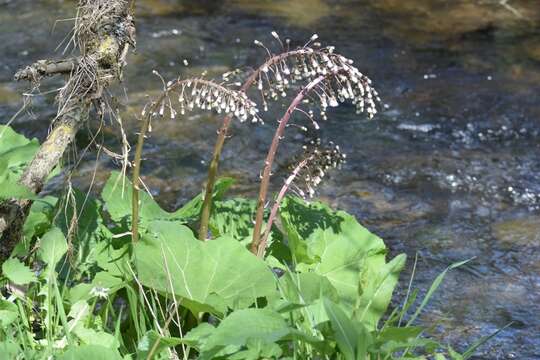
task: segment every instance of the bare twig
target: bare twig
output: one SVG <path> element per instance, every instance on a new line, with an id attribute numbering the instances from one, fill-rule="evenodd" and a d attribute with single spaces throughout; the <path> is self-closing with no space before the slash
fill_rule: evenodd
<path id="1" fill-rule="evenodd" d="M 33 82 L 39 82 L 43 77 L 56 75 L 59 74 L 69 74 L 78 66 L 79 59 L 75 58 L 70 59 L 54 60 L 41 60 L 18 71 L 14 77 L 16 81 L 26 80 Z"/>

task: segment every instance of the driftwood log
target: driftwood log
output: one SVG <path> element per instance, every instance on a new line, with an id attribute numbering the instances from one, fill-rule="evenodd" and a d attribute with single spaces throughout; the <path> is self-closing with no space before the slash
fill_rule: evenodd
<path id="1" fill-rule="evenodd" d="M 37 194 L 41 191 L 47 178 L 58 164 L 69 145 L 73 143 L 77 131 L 88 119 L 92 106 L 99 106 L 104 89 L 121 79 L 126 57 L 130 47 L 135 45 L 135 28 L 133 16 L 133 1 L 123 0 L 80 0 L 74 29 L 73 44 L 80 54 L 76 57 L 57 60 L 41 60 L 17 72 L 15 76 L 15 80 L 26 80 L 37 83 L 46 76 L 63 75 L 67 76 L 65 85 L 57 97 L 58 111 L 51 123 L 52 129 L 35 156 L 25 170 L 19 182 Z M 23 225 L 28 214 L 32 201 L 12 199 L 0 204 L 0 265 L 8 258 L 17 244 L 21 241 Z"/>

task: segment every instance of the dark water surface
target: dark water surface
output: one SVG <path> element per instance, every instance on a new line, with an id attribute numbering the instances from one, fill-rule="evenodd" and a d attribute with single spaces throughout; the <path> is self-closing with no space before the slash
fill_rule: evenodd
<path id="1" fill-rule="evenodd" d="M 197 75 L 207 68 L 209 76 L 261 62 L 265 54 L 252 45 L 254 38 L 270 43 L 272 29 L 301 43 L 316 31 L 324 44 L 333 44 L 374 80 L 387 107 L 373 122 L 359 118 L 346 106 L 335 112 L 321 130 L 323 138 L 335 140 L 348 154 L 348 164 L 326 182 L 320 190 L 321 199 L 355 214 L 371 230 L 384 237 L 393 254 L 406 252 L 410 259 L 403 283 L 409 280 L 414 258 L 418 253 L 418 265 L 414 285 L 426 291 L 434 277 L 452 262 L 475 257 L 470 266 L 451 272 L 421 320 L 434 327 L 433 335 L 444 339 L 459 349 L 511 322 L 511 326 L 479 351 L 478 359 L 540 359 L 540 5 L 539 1 L 392 0 L 164 1 L 139 1 L 138 51 L 130 56 L 124 84 L 128 97 L 119 92 L 118 100 L 129 141 L 134 144 L 137 121 L 133 117 L 140 111 L 147 98 L 161 88 L 160 80 L 150 73 L 155 68 L 166 78 Z M 191 114 L 183 119 L 155 124 L 152 138 L 148 141 L 143 172 L 148 185 L 165 208 L 173 209 L 201 190 L 220 118 L 209 115 Z M 50 56 L 69 31 L 71 22 L 54 20 L 73 18 L 75 2 L 55 0 L 0 0 L 0 123 L 5 123 L 17 110 L 26 84 L 13 84 L 12 75 L 20 66 Z M 224 152 L 223 173 L 238 179 L 235 194 L 254 194 L 263 157 L 269 143 L 276 114 L 268 114 L 266 127 L 236 124 Z M 13 125 L 27 135 L 45 138 L 50 117 L 54 114 L 54 92 L 35 98 L 29 112 L 20 116 Z M 96 150 L 91 148 L 76 172 L 75 181 L 79 187 L 89 188 L 95 168 Z M 103 141 L 109 149 L 120 152 L 118 128 L 108 122 L 103 132 Z M 99 189 L 115 164 L 104 156 L 98 163 L 94 189 Z M 296 150 L 303 139 L 290 133 L 291 142 L 281 149 L 280 165 L 287 166 L 286 154 Z M 48 92 L 61 85 L 61 78 L 42 83 L 41 91 Z M 95 123 L 79 137 L 81 147 L 87 144 Z M 185 58 L 191 66 L 182 65 Z"/>

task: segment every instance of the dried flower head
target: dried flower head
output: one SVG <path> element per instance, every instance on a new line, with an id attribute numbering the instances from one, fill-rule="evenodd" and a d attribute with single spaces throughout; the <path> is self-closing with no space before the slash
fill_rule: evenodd
<path id="1" fill-rule="evenodd" d="M 293 169 L 293 174 L 296 174 L 293 181 L 294 188 L 300 196 L 304 197 L 308 196 L 313 197 L 316 189 L 330 170 L 339 168 L 346 162 L 346 154 L 342 153 L 340 147 L 331 142 L 326 146 L 321 146 L 321 141 L 319 138 L 309 142 L 309 144 L 304 146 L 304 152 L 301 159 Z"/>
<path id="2" fill-rule="evenodd" d="M 223 113 L 232 115 L 242 122 L 244 122 L 249 119 L 254 123 L 262 123 L 256 103 L 250 100 L 245 93 L 234 90 L 226 86 L 213 81 L 200 78 L 192 78 L 188 79 L 180 79 L 164 84 L 164 93 L 157 101 L 150 104 L 153 110 L 152 116 L 164 116 L 167 112 L 173 120 L 177 117 L 177 108 L 181 115 L 184 115 L 186 111 L 191 111 L 195 109 L 214 111 L 219 114 Z M 148 104 L 143 110 L 143 117 L 149 109 Z"/>

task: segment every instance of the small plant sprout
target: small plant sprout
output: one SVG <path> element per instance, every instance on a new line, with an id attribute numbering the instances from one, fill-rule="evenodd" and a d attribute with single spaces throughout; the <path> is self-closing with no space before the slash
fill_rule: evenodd
<path id="1" fill-rule="evenodd" d="M 151 129 L 151 123 L 154 118 L 168 116 L 172 119 L 175 119 L 179 111 L 182 116 L 187 111 L 192 111 L 196 109 L 214 111 L 219 114 L 224 112 L 229 118 L 236 117 L 241 123 L 250 119 L 255 123 L 262 123 L 257 106 L 254 102 L 247 98 L 246 94 L 232 89 L 222 84 L 201 78 L 179 79 L 166 83 L 158 72 L 154 71 L 155 75 L 159 76 L 163 83 L 163 92 L 158 98 L 145 106 L 141 114 L 143 122 L 139 135 L 134 157 L 133 168 L 132 219 L 132 236 L 133 242 L 137 242 L 138 238 L 140 168 L 143 146 L 146 135 Z"/>
<path id="2" fill-rule="evenodd" d="M 314 102 L 319 104 L 320 115 L 323 120 L 327 119 L 326 111 L 328 107 L 338 106 L 339 102 L 349 99 L 356 104 L 358 114 L 366 110 L 370 119 L 377 113 L 376 105 L 380 100 L 376 91 L 370 86 L 371 81 L 354 67 L 351 60 L 335 52 L 335 47 L 309 46 L 318 39 L 318 35 L 313 35 L 304 46 L 290 50 L 290 39 L 285 40 L 285 47 L 278 33 L 274 31 L 270 35 L 279 43 L 282 53 L 275 54 L 259 40 L 255 40 L 254 44 L 263 48 L 268 55 L 266 61 L 250 74 L 239 90 L 245 92 L 253 88 L 260 94 L 263 110 L 268 111 L 268 101 L 279 101 L 286 97 L 289 91 L 301 88 L 302 84 L 306 84 L 319 77 L 337 73 L 347 68 L 351 76 L 337 81 L 343 81 L 343 85 L 335 90 L 318 87 L 314 94 L 309 94 Z M 208 173 L 208 177 L 200 223 L 199 238 L 205 239 L 208 232 L 208 226 L 211 210 L 211 196 L 216 180 L 222 150 L 231 121 L 229 117 L 225 117 L 218 135 Z M 238 70 L 225 74 L 224 80 L 234 75 L 238 75 Z M 314 121 L 312 125 L 316 128 L 320 125 Z M 309 117 L 313 119 L 314 109 Z"/>
<path id="3" fill-rule="evenodd" d="M 293 168 L 291 173 L 286 179 L 273 204 L 266 227 L 257 251 L 258 257 L 264 257 L 264 255 L 272 226 L 277 216 L 281 204 L 285 196 L 290 189 L 305 198 L 307 194 L 310 198 L 314 196 L 315 190 L 327 173 L 333 169 L 340 168 L 344 162 L 345 164 L 346 154 L 342 153 L 339 147 L 330 142 L 328 147 L 322 148 L 320 138 L 310 141 L 309 145 L 304 146 L 304 153 L 301 158 Z"/>
<path id="4" fill-rule="evenodd" d="M 259 254 L 259 248 L 261 241 L 261 232 L 267 195 L 272 167 L 280 141 L 284 138 L 284 133 L 293 114 L 309 98 L 319 103 L 324 113 L 327 107 L 336 107 L 343 102 L 348 101 L 355 105 L 358 112 L 366 112 L 369 118 L 373 118 L 377 111 L 377 104 L 380 100 L 377 93 L 371 86 L 371 80 L 362 74 L 357 68 L 352 65 L 352 61 L 341 56 L 339 64 L 332 62 L 325 71 L 320 66 L 315 71 L 317 75 L 314 80 L 310 81 L 296 96 L 281 119 L 277 128 L 265 162 L 257 203 L 257 208 L 251 250 L 255 254 Z"/>

